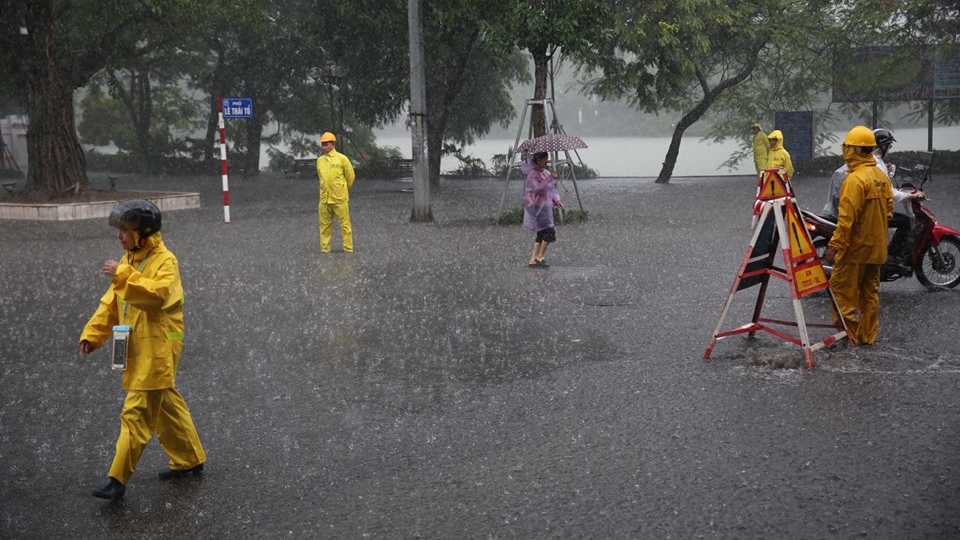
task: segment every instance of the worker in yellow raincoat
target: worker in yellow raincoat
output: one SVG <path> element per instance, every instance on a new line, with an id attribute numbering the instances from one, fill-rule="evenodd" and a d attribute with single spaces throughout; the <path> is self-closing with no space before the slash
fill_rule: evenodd
<path id="1" fill-rule="evenodd" d="M 348 253 L 354 251 L 352 229 L 349 211 L 349 190 L 355 181 L 355 172 L 349 158 L 336 150 L 336 136 L 332 133 L 326 132 L 321 135 L 321 155 L 317 160 L 316 166 L 320 187 L 320 198 L 318 207 L 320 246 L 321 252 L 331 252 L 331 245 L 333 220 L 335 216 L 340 227 L 343 251 Z"/>
<path id="2" fill-rule="evenodd" d="M 843 157 L 851 172 L 841 184 L 836 229 L 828 245 L 824 260 L 833 265 L 830 286 L 850 338 L 855 344 L 872 345 L 876 342 L 879 326 L 879 296 L 880 268 L 887 258 L 888 222 L 893 216 L 893 194 L 889 178 L 877 167 L 872 151 L 876 144 L 875 134 L 866 126 L 855 126 L 847 135 L 842 147 Z"/>
<path id="3" fill-rule="evenodd" d="M 185 401 L 175 387 L 177 371 L 182 348 L 184 327 L 182 307 L 184 299 L 177 259 L 166 247 L 161 235 L 161 213 L 153 203 L 145 200 L 130 200 L 118 203 L 108 218 L 109 224 L 117 229 L 117 236 L 125 252 L 120 261 L 106 260 L 101 273 L 111 277 L 110 285 L 80 336 L 80 349 L 83 356 L 104 345 L 112 338 L 114 325 L 125 325 L 131 328 L 127 348 L 128 352 L 121 387 L 128 391 L 120 417 L 121 427 L 107 483 L 93 492 L 96 497 L 115 500 L 121 498 L 143 452 L 154 434 L 169 457 L 168 468 L 158 474 L 162 481 L 201 473 L 206 456 Z"/>
<path id="4" fill-rule="evenodd" d="M 753 153 L 756 171 L 758 175 L 767 165 L 770 146 L 768 141 L 767 134 L 763 132 L 760 123 L 754 123 L 751 128 L 753 136 Z"/>
<path id="5" fill-rule="evenodd" d="M 781 130 L 774 130 L 768 136 L 768 142 L 770 149 L 766 166 L 765 168 L 776 168 L 785 170 L 788 178 L 792 179 L 794 175 L 794 169 L 790 155 L 783 145 L 784 139 Z"/>

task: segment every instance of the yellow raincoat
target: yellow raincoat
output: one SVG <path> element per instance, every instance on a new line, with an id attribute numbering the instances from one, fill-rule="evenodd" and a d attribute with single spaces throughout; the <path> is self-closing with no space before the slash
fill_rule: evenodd
<path id="1" fill-rule="evenodd" d="M 159 231 L 144 240 L 143 247 L 126 253 L 119 263 L 108 290 L 100 299 L 100 305 L 83 330 L 79 341 L 86 340 L 95 348 L 105 345 L 112 336 L 112 327 L 117 324 L 125 324 L 131 327 L 128 349 L 127 367 L 122 376 L 122 387 L 128 391 L 120 417 L 121 427 L 109 476 L 124 484 L 129 481 L 144 450 L 154 434 L 169 457 L 168 467 L 179 470 L 190 469 L 206 462 L 206 456 L 188 408 L 182 396 L 174 387 L 183 341 L 184 327 L 182 309 L 184 296 L 176 257 L 165 246 Z"/>
<path id="2" fill-rule="evenodd" d="M 348 157 L 333 149 L 327 153 L 320 156 L 317 160 L 316 168 L 320 184 L 320 203 L 340 203 L 349 201 L 349 190 L 355 181 L 355 172 Z"/>
<path id="3" fill-rule="evenodd" d="M 754 135 L 753 142 L 753 152 L 756 171 L 758 175 L 767 165 L 770 146 L 768 140 L 768 136 L 761 129 Z"/>
<path id="4" fill-rule="evenodd" d="M 80 339 L 89 341 L 96 349 L 111 340 L 114 325 L 125 324 L 131 326 L 131 338 L 128 343 L 127 369 L 123 372 L 122 387 L 128 390 L 154 390 L 174 387 L 179 358 L 182 348 L 184 326 L 182 308 L 184 297 L 176 258 L 164 245 L 160 232 L 147 237 L 143 248 L 125 254 L 121 260 L 109 288 L 100 300 L 100 305 L 85 327 Z"/>
<path id="5" fill-rule="evenodd" d="M 842 151 L 850 172 L 840 187 L 837 227 L 827 247 L 835 253 L 835 262 L 830 280 L 830 286 L 851 339 L 860 344 L 873 344 L 877 338 L 879 326 L 879 268 L 887 260 L 888 220 L 892 219 L 893 205 L 892 188 L 888 177 L 877 167 L 874 157 L 869 153 L 863 154 L 856 151 L 854 147 L 845 146 Z"/>
<path id="6" fill-rule="evenodd" d="M 888 222 L 892 218 L 893 206 L 892 188 L 888 177 L 877 167 L 874 157 L 870 154 L 861 154 L 846 146 L 842 152 L 851 172 L 841 184 L 838 208 L 837 226 L 828 246 L 836 252 L 836 262 L 846 262 L 860 264 L 883 264 L 887 258 Z"/>
<path id="7" fill-rule="evenodd" d="M 352 227 L 349 212 L 349 190 L 355 181 L 355 172 L 348 157 L 338 152 L 335 148 L 317 158 L 316 168 L 320 186 L 320 198 L 318 207 L 320 244 L 322 252 L 330 252 L 331 246 L 333 217 L 336 216 L 340 226 L 344 252 L 353 252 Z"/>
<path id="8" fill-rule="evenodd" d="M 792 179 L 794 175 L 794 169 L 790 155 L 785 149 L 783 145 L 783 133 L 779 130 L 774 130 L 768 135 L 768 139 L 777 139 L 774 145 L 768 145 L 770 148 L 767 163 L 765 168 L 781 168 L 785 169 L 789 179 Z"/>

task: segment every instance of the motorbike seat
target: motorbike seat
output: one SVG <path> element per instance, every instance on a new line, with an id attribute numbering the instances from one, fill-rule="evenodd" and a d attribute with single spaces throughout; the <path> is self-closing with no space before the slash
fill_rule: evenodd
<path id="1" fill-rule="evenodd" d="M 818 225 L 828 227 L 835 227 L 836 225 L 835 220 L 828 217 L 815 214 L 811 212 L 803 211 L 804 215 L 809 218 L 816 222 Z"/>

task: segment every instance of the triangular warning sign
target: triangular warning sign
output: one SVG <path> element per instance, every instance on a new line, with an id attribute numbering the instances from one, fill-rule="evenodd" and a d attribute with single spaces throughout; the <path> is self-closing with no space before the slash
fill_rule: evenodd
<path id="1" fill-rule="evenodd" d="M 788 181 L 781 173 L 779 169 L 764 169 L 760 179 L 759 188 L 757 194 L 757 199 L 764 201 L 787 197 L 791 195 Z"/>
<path id="2" fill-rule="evenodd" d="M 803 225 L 795 199 L 791 196 L 770 199 L 761 203 L 758 223 L 719 319 L 718 323 L 704 356 L 705 360 L 709 359 L 713 348 L 718 340 L 737 334 L 754 334 L 759 331 L 767 332 L 801 347 L 809 369 L 815 366 L 813 352 L 847 336 L 845 323 L 837 318 L 830 322 L 813 323 L 806 320 L 801 301 L 804 297 L 817 291 L 826 290 L 834 313 L 839 312 L 825 272 L 808 233 Z M 771 277 L 787 283 L 790 289 L 796 321 L 762 317 L 761 312 Z M 759 285 L 751 322 L 725 331 L 724 322 L 736 293 Z M 781 183 L 779 174 L 769 174 L 764 177 L 773 188 L 766 193 L 776 193 L 777 189 L 789 190 L 789 184 Z M 820 339 L 811 339 L 809 328 L 826 328 L 833 332 Z M 793 335 L 783 330 L 783 326 L 796 327 L 798 335 Z M 775 260 L 778 254 L 782 256 L 782 266 L 778 266 Z"/>
<path id="3" fill-rule="evenodd" d="M 798 214 L 794 205 L 789 205 L 787 208 L 787 218 L 788 240 L 790 245 L 791 257 L 794 261 L 801 261 L 816 256 L 816 252 L 804 225 Z"/>

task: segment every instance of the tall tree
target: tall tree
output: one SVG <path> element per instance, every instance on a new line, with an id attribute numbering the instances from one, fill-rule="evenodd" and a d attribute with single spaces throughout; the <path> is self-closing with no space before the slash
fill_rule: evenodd
<path id="1" fill-rule="evenodd" d="M 504 14 L 509 14 L 512 0 L 466 0 L 438 1 L 424 1 L 424 28 L 428 130 L 427 150 L 431 185 L 439 185 L 441 156 L 446 142 L 469 144 L 486 133 L 494 123 L 510 121 L 515 113 L 509 94 L 510 85 L 525 78 L 522 61 L 513 44 L 494 40 L 490 28 L 503 24 Z M 336 90 L 347 112 L 344 118 L 363 124 L 376 126 L 396 120 L 403 113 L 409 98 L 408 52 L 406 39 L 367 39 L 368 35 L 407 37 L 407 0 L 358 0 L 348 3 L 324 0 L 319 3 L 322 17 L 310 18 L 304 22 L 316 31 L 304 33 L 312 49 L 322 53 L 326 63 L 317 67 L 337 66 L 342 74 L 342 87 Z"/>
<path id="2" fill-rule="evenodd" d="M 591 46 L 591 40 L 604 31 L 602 24 L 607 20 L 610 3 L 605 1 L 585 0 L 521 0 L 512 2 L 511 17 L 507 24 L 508 35 L 507 40 L 528 51 L 532 58 L 534 69 L 534 93 L 531 99 L 542 102 L 547 96 L 551 60 L 561 49 L 565 55 L 576 57 L 579 52 Z M 541 104 L 532 105 L 531 116 L 531 125 L 534 137 L 543 136 L 549 128 L 546 124 L 546 112 Z"/>
<path id="3" fill-rule="evenodd" d="M 442 150 L 447 140 L 464 146 L 486 134 L 494 123 L 505 124 L 515 116 L 515 109 L 510 100 L 510 89 L 513 82 L 527 80 L 527 64 L 515 47 L 487 37 L 489 6 L 465 0 L 457 2 L 430 3 L 425 17 L 426 25 L 427 88 L 428 108 L 428 151 L 431 185 L 439 185 Z"/>
<path id="4" fill-rule="evenodd" d="M 125 0 L 0 0 L 0 61 L 5 72 L 10 74 L 14 93 L 26 109 L 30 122 L 27 138 L 29 162 L 26 190 L 54 195 L 70 188 L 87 189 L 89 184 L 85 169 L 83 152 L 78 142 L 74 118 L 73 91 L 85 85 L 91 76 L 118 58 L 138 56 L 146 52 L 141 46 L 143 37 L 181 12 L 171 8 L 175 0 L 129 2 Z"/>
<path id="5" fill-rule="evenodd" d="M 704 117 L 723 94 L 749 80 L 758 66 L 761 53 L 773 43 L 807 42 L 829 3 L 824 1 L 802 2 L 783 0 L 720 1 L 716 0 L 679 0 L 672 2 L 649 2 L 637 0 L 613 1 L 611 30 L 590 55 L 586 56 L 587 66 L 601 75 L 592 84 L 593 90 L 604 97 L 625 97 L 636 107 L 649 112 L 670 109 L 684 112 L 674 130 L 657 182 L 666 184 L 672 176 L 684 131 Z"/>

